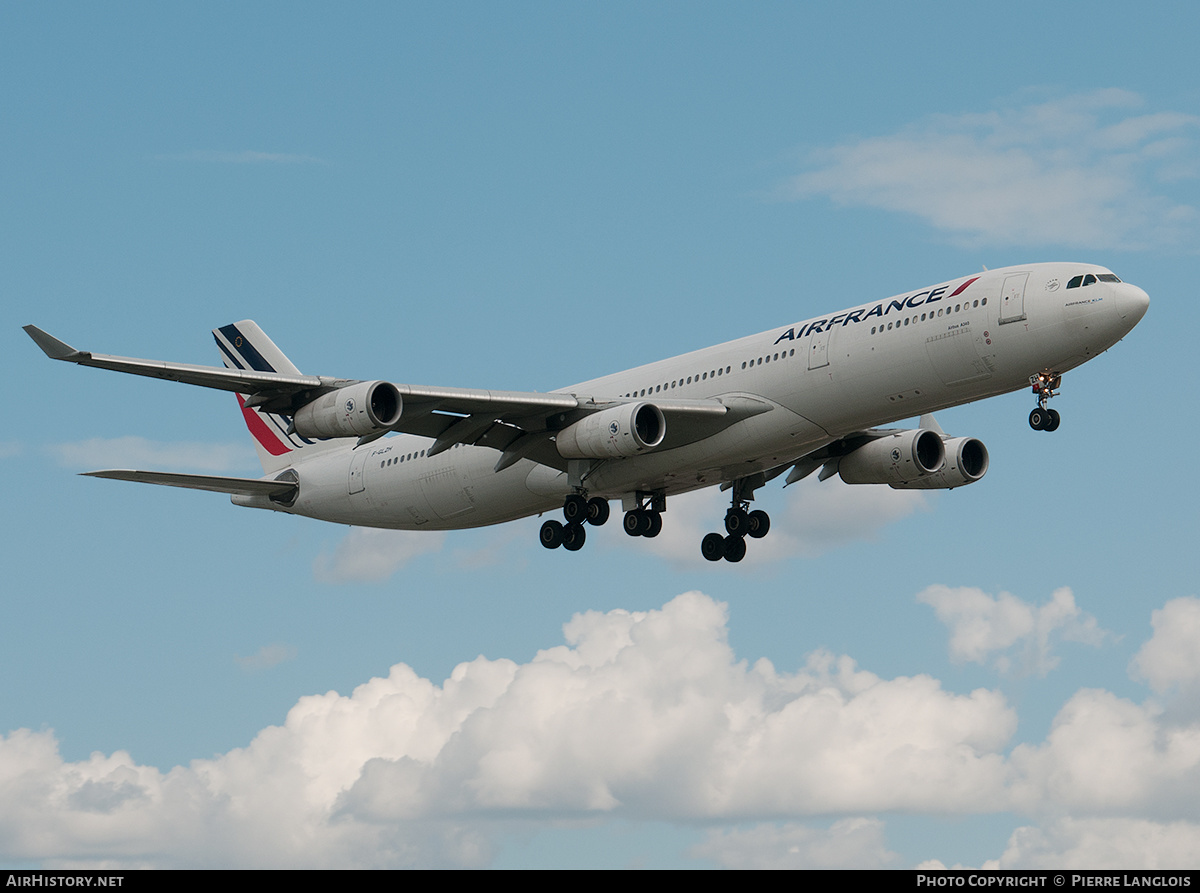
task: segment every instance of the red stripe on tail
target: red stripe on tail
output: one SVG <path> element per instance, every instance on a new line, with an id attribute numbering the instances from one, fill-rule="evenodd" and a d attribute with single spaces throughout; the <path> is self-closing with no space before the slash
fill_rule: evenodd
<path id="1" fill-rule="evenodd" d="M 272 432 L 254 409 L 245 407 L 242 402 L 242 398 L 238 396 L 239 407 L 241 408 L 246 425 L 252 435 L 263 448 L 272 456 L 278 456 L 290 452 L 291 448 L 285 444 Z"/>

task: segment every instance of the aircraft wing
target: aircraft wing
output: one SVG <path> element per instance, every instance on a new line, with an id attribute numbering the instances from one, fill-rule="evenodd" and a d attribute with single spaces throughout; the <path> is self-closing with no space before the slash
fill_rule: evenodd
<path id="1" fill-rule="evenodd" d="M 490 447 L 502 453 L 496 467 L 497 472 L 525 458 L 565 470 L 566 462 L 554 446 L 553 433 L 591 413 L 637 400 L 557 392 L 522 392 L 395 384 L 404 404 L 400 419 L 390 428 L 359 438 L 359 445 L 394 431 L 430 437 L 436 441 L 427 453 L 433 456 L 460 442 Z M 48 357 L 72 363 L 233 392 L 243 396 L 243 406 L 287 416 L 326 393 L 361 382 L 354 380 L 235 368 L 194 365 L 108 355 L 79 350 L 30 324 L 23 328 Z M 659 449 L 668 449 L 708 437 L 740 420 L 773 408 L 770 403 L 747 396 L 731 395 L 709 399 L 646 400 L 659 408 L 666 420 L 666 437 Z M 179 486 L 196 486 L 148 478 L 123 478 Z"/>
<path id="2" fill-rule="evenodd" d="M 85 476 L 146 483 L 232 494 L 259 495 L 284 499 L 295 493 L 299 485 L 293 480 L 268 480 L 132 470 L 104 470 L 82 473 Z"/>
<path id="3" fill-rule="evenodd" d="M 176 363 L 98 354 L 78 350 L 52 336 L 35 326 L 27 325 L 24 329 L 49 358 L 78 364 L 240 393 L 256 394 L 265 389 L 279 395 L 313 391 L 334 381 L 312 376 L 297 376 Z"/>
<path id="4" fill-rule="evenodd" d="M 284 413 L 323 394 L 348 385 L 359 384 L 357 380 L 186 364 L 108 355 L 79 350 L 32 325 L 23 328 L 48 357 L 78 364 L 249 395 L 246 405 Z M 405 402 L 406 415 L 417 418 L 434 410 L 470 415 L 477 413 L 495 414 L 496 418 L 515 417 L 545 412 L 578 410 L 580 403 L 574 395 L 396 385 Z M 402 423 L 395 430 L 409 433 L 408 427 Z"/>
<path id="5" fill-rule="evenodd" d="M 433 456 L 460 442 L 490 447 L 502 452 L 494 470 L 499 471 L 524 458 L 565 470 L 567 461 L 559 454 L 553 440 L 554 432 L 592 413 L 625 403 L 642 402 L 624 398 L 606 398 L 564 393 L 537 393 L 485 391 L 463 392 L 441 388 L 398 386 L 406 405 L 396 430 L 435 438 L 435 442 L 426 454 Z M 738 420 L 772 408 L 767 403 L 746 398 L 725 398 L 725 403 L 718 399 L 652 401 L 666 419 L 666 436 L 659 449 L 667 449 L 710 436 Z"/>

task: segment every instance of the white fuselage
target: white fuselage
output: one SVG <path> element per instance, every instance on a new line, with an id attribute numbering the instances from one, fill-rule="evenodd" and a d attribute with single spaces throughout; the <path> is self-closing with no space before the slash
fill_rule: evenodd
<path id="1" fill-rule="evenodd" d="M 586 481 L 590 495 L 627 499 L 636 492 L 682 493 L 782 466 L 853 432 L 1026 387 L 1030 376 L 1041 371 L 1066 372 L 1111 347 L 1140 320 L 1148 305 L 1146 293 L 1127 283 L 1098 281 L 1083 287 L 1067 287 L 1074 276 L 1108 272 L 1093 265 L 1057 263 L 998 269 L 866 304 L 564 388 L 562 393 L 642 400 L 747 396 L 770 404 L 770 410 L 731 425 L 716 434 L 680 447 L 596 463 Z M 493 471 L 499 454 L 494 449 L 461 445 L 429 458 L 423 455 L 433 441 L 412 435 L 394 435 L 361 447 L 326 453 L 293 466 L 301 481 L 296 504 L 285 509 L 262 498 L 234 497 L 234 503 L 281 510 L 345 524 L 404 529 L 451 529 L 488 525 L 560 508 L 569 489 L 566 473 L 525 459 L 500 472 Z"/>

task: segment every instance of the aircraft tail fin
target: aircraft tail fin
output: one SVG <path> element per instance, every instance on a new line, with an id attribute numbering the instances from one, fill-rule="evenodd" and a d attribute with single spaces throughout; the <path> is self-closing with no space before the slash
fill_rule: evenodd
<path id="1" fill-rule="evenodd" d="M 345 447 L 336 440 L 303 438 L 291 430 L 291 421 L 287 416 L 244 405 L 253 394 L 237 394 L 239 408 L 254 442 L 264 473 L 272 474 L 318 454 Z M 272 372 L 297 376 L 302 375 L 297 368 L 253 320 L 244 320 L 212 330 L 225 367 L 233 369 Z"/>

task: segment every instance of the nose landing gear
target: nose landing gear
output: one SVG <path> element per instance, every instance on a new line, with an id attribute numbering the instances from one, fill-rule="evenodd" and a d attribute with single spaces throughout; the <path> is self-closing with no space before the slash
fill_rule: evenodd
<path id="1" fill-rule="evenodd" d="M 1037 395 L 1038 405 L 1029 415 L 1029 425 L 1035 430 L 1053 431 L 1058 428 L 1061 420 L 1060 414 L 1055 410 L 1046 408 L 1048 401 L 1051 397 L 1056 396 L 1061 385 L 1061 374 L 1050 371 L 1044 371 L 1029 377 L 1033 392 Z"/>

